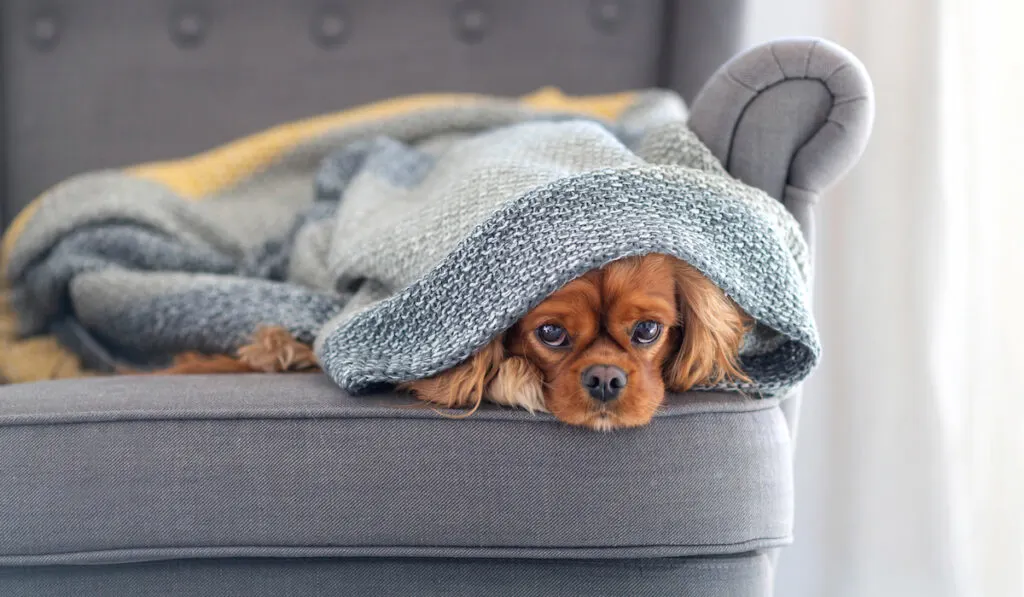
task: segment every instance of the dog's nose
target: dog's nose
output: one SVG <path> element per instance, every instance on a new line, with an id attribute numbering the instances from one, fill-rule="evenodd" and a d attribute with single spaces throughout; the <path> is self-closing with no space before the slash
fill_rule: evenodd
<path id="1" fill-rule="evenodd" d="M 583 371 L 581 382 L 592 398 L 604 402 L 616 399 L 627 382 L 627 374 L 621 368 L 610 365 L 593 365 Z"/>

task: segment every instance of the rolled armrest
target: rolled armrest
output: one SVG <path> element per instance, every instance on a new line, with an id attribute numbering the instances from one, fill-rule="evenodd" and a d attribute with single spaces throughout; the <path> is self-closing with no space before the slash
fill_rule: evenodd
<path id="1" fill-rule="evenodd" d="M 859 159 L 869 138 L 874 116 L 873 90 L 869 76 L 860 61 L 849 52 L 834 43 L 819 39 L 786 39 L 757 46 L 738 55 L 721 67 L 706 84 L 693 102 L 689 125 L 733 175 L 747 183 L 759 187 L 782 201 L 801 223 L 808 238 L 813 237 L 808 211 L 820 194 L 843 176 Z"/>

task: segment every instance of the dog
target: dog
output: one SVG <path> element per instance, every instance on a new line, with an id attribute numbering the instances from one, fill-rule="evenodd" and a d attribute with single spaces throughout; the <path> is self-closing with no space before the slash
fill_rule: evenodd
<path id="1" fill-rule="evenodd" d="M 695 268 L 681 260 L 660 253 L 620 259 L 585 274 L 553 293 L 513 326 L 461 364 L 429 378 L 401 383 L 399 389 L 437 406 L 474 412 L 483 400 L 536 412 L 549 412 L 564 423 L 602 431 L 646 425 L 663 403 L 666 391 L 682 392 L 702 384 L 749 380 L 739 365 L 739 348 L 753 319 Z M 279 328 L 264 328 L 234 356 L 181 355 L 172 367 L 158 372 L 166 374 L 308 371 L 319 370 L 312 350 Z"/>

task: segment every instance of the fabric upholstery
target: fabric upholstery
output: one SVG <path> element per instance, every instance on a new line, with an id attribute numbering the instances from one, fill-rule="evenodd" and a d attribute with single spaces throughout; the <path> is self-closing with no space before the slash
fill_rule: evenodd
<path id="1" fill-rule="evenodd" d="M 606 434 L 564 426 L 549 416 L 491 407 L 455 422 L 418 403 L 390 397 L 350 398 L 319 374 L 153 378 L 135 377 L 19 384 L 0 393 L 0 565 L 111 563 L 164 559 L 258 556 L 389 556 L 623 558 L 729 554 L 785 544 L 790 540 L 792 510 L 790 449 L 785 424 L 775 401 L 745 399 L 733 394 L 692 393 L 675 397 L 649 427 Z"/>
<path id="2" fill-rule="evenodd" d="M 766 557 L 760 553 L 726 557 L 622 560 L 463 559 L 422 558 L 262 559 L 183 560 L 122 565 L 0 569 L 0 594 L 22 597 L 51 597 L 59 594 L 80 597 L 140 596 L 157 597 L 201 596 L 250 597 L 257 595 L 308 597 L 407 597 L 412 596 L 435 597 L 622 597 L 762 597 L 770 592 L 770 567 Z"/>
<path id="3" fill-rule="evenodd" d="M 690 104 L 715 71 L 739 48 L 732 45 L 744 36 L 748 0 L 665 0 L 664 5 L 666 13 L 662 21 L 662 31 L 665 47 L 660 61 L 663 77 L 659 84 L 679 91 Z M 626 4 L 614 1 L 610 3 Z"/>
<path id="4" fill-rule="evenodd" d="M 276 124 L 401 95 L 440 90 L 516 95 L 554 84 L 573 94 L 594 94 L 656 86 L 680 88 L 689 101 L 713 70 L 738 50 L 743 0 L 409 0 L 320 2 L 268 0 L 232 2 L 161 0 L 91 0 L 87 3 L 10 0 L 0 3 L 4 64 L 1 76 L 6 130 L 6 181 L 0 173 L 2 227 L 30 200 L 57 182 L 82 171 L 189 155 Z M 678 40 L 670 49 L 667 40 L 690 39 L 693 31 L 702 33 L 692 46 Z"/>
<path id="5" fill-rule="evenodd" d="M 859 60 L 840 46 L 822 39 L 787 39 L 768 43 L 739 54 L 720 68 L 704 87 L 693 103 L 690 125 L 733 175 L 764 190 L 790 207 L 791 200 L 805 203 L 831 186 L 856 163 L 865 147 L 873 124 L 874 106 L 870 79 Z"/>

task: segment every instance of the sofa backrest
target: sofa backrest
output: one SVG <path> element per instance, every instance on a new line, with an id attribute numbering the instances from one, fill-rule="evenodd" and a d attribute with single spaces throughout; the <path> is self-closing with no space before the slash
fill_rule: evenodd
<path id="1" fill-rule="evenodd" d="M 690 101 L 713 71 L 739 49 L 745 0 L 338 0 L 5 0 L 0 6 L 1 71 L 0 80 L 0 225 L 5 226 L 28 201 L 50 186 L 78 172 L 188 155 L 271 125 L 395 95 L 439 91 L 521 94 L 552 84 L 571 94 L 599 93 L 652 86 L 675 88 Z"/>

